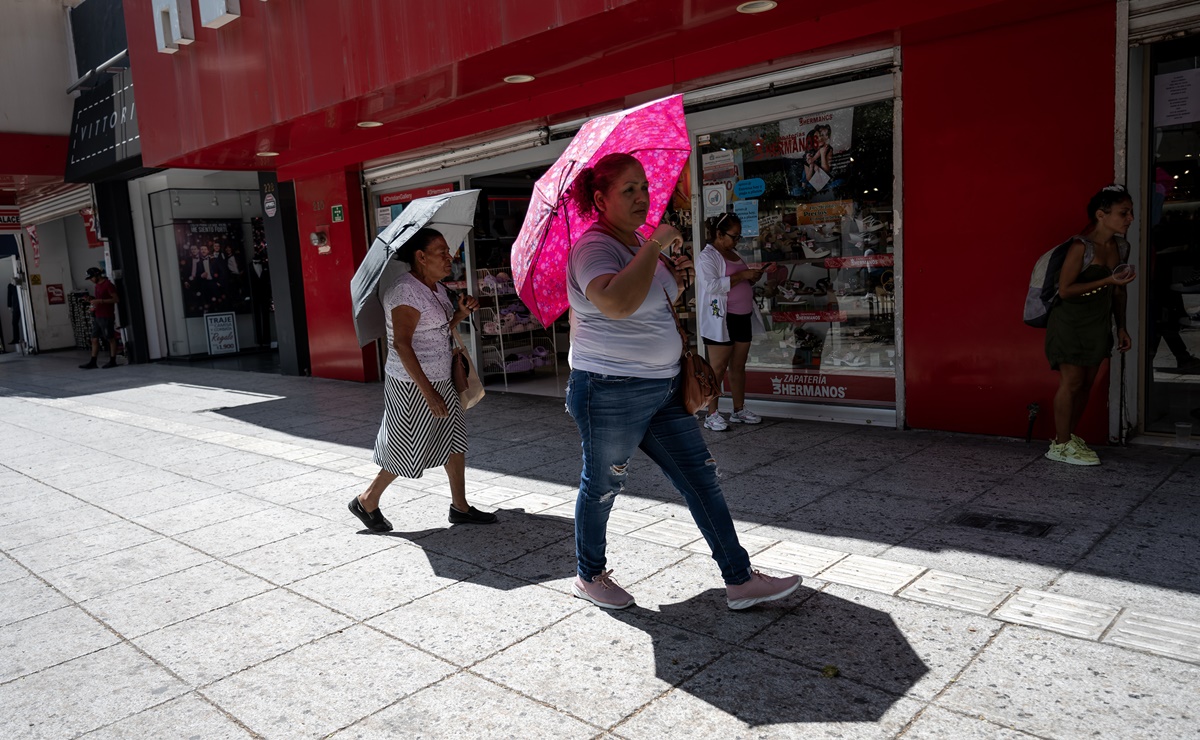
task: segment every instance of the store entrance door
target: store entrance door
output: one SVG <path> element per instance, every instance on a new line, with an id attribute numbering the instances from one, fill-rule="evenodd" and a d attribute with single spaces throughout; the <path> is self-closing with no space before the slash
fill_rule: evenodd
<path id="1" fill-rule="evenodd" d="M 1145 316 L 1145 394 L 1144 427 L 1147 432 L 1187 436 L 1200 427 L 1200 110 L 1167 97 L 1181 85 L 1190 90 L 1200 83 L 1200 37 L 1195 36 L 1155 45 L 1151 51 L 1150 105 L 1147 202 L 1145 208 L 1147 247 L 1145 286 L 1148 295 Z"/>
<path id="2" fill-rule="evenodd" d="M 480 188 L 473 241 L 474 292 L 482 304 L 476 320 L 480 339 L 478 368 L 486 387 L 540 395 L 563 397 L 569 370 L 567 362 L 569 327 L 566 313 L 550 326 L 544 326 L 532 316 L 516 294 L 511 267 L 511 249 L 524 221 L 535 181 L 544 174 L 548 165 L 515 171 L 471 178 L 469 188 Z"/>

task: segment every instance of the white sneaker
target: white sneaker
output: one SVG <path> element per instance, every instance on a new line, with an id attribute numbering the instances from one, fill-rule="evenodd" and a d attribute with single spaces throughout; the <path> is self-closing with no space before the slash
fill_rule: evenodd
<path id="1" fill-rule="evenodd" d="M 874 215 L 868 215 L 861 218 L 855 219 L 856 223 L 860 232 L 865 233 L 875 232 L 883 228 L 884 224 L 877 219 Z"/>
<path id="2" fill-rule="evenodd" d="M 728 424 L 718 411 L 712 414 L 707 415 L 704 422 L 704 427 L 712 431 L 726 431 L 728 428 Z"/>
<path id="3" fill-rule="evenodd" d="M 759 424 L 763 421 L 759 416 L 745 408 L 733 412 L 728 419 L 729 423 Z"/>

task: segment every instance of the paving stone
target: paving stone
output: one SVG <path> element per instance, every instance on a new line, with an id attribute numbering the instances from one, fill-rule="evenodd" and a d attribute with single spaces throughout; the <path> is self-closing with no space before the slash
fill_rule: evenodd
<path id="1" fill-rule="evenodd" d="M 356 488 L 362 485 L 358 477 L 344 473 L 324 470 L 315 470 L 285 479 L 243 489 L 241 493 L 277 504 L 286 504 L 320 495 L 327 495 L 350 488 Z"/>
<path id="2" fill-rule="evenodd" d="M 1166 617 L 1134 611 L 1127 611 L 1122 613 L 1104 638 L 1104 642 L 1135 648 L 1182 660 L 1200 663 L 1200 622 Z"/>
<path id="3" fill-rule="evenodd" d="M 904 740 L 945 740 L 949 738 L 956 740 L 1034 740 L 1036 736 L 981 720 L 976 717 L 951 712 L 932 705 L 927 707 L 903 735 Z"/>
<path id="4" fill-rule="evenodd" d="M 427 737 L 520 738 L 560 738 L 564 740 L 593 738 L 597 736 L 598 729 L 521 695 L 469 674 L 460 674 L 420 691 L 332 736 L 330 740 L 351 740 L 359 738 L 381 738 L 394 736 L 398 728 L 412 728 Z"/>
<path id="5" fill-rule="evenodd" d="M 629 533 L 630 537 L 644 540 L 672 547 L 683 547 L 689 543 L 701 538 L 702 536 L 695 523 L 690 520 L 664 519 Z"/>
<path id="6" fill-rule="evenodd" d="M 922 567 L 893 561 L 857 555 L 851 555 L 818 574 L 821 579 L 834 582 L 889 594 L 894 593 L 912 581 L 924 571 Z"/>
<path id="7" fill-rule="evenodd" d="M 1045 590 L 1054 593 L 1088 599 L 1111 605 L 1164 616 L 1187 618 L 1200 613 L 1200 574 L 1190 574 L 1185 571 L 1177 573 L 1172 585 L 1163 585 L 1138 582 L 1130 579 L 1135 577 L 1136 570 L 1131 569 L 1131 574 L 1122 577 L 1098 575 L 1085 572 L 1068 572 Z"/>
<path id="8" fill-rule="evenodd" d="M 1014 534 L 989 533 L 966 528 L 932 527 L 915 535 L 901 544 L 886 550 L 880 557 L 890 560 L 915 564 L 943 571 L 981 579 L 1037 588 L 1043 588 L 1054 581 L 1086 551 L 1086 547 L 1060 544 Z"/>
<path id="9" fill-rule="evenodd" d="M 610 512 L 607 528 L 608 532 L 615 534 L 628 534 L 660 521 L 659 517 L 653 516 L 640 512 L 626 510 L 614 507 Z"/>
<path id="10" fill-rule="evenodd" d="M 207 469 L 194 473 L 191 477 L 231 490 L 240 490 L 265 484 L 278 483 L 305 473 L 312 472 L 316 469 L 306 465 L 279 460 L 269 460 L 262 463 L 230 470 L 213 470 Z M 254 441 L 254 447 L 261 447 L 264 443 Z"/>
<path id="11" fill-rule="evenodd" d="M 0 552 L 0 585 L 4 584 L 24 578 L 29 575 L 29 571 L 14 560 Z"/>
<path id="12" fill-rule="evenodd" d="M 455 525 L 421 539 L 420 546 L 431 553 L 436 553 L 484 567 L 494 567 L 564 539 L 573 539 L 573 525 L 551 518 L 525 514 L 515 511 L 507 511 L 502 507 L 496 511 L 500 522 L 494 525 Z"/>
<path id="13" fill-rule="evenodd" d="M 3 598 L 0 602 L 0 626 L 6 625 L 57 609 L 69 603 L 68 599 L 36 577 L 30 574 L 24 577 L 11 580 L 3 584 L 2 592 Z M 0 563 L 12 562 L 0 557 Z"/>
<path id="14" fill-rule="evenodd" d="M 443 678 L 455 669 L 450 664 L 424 654 L 376 631 L 360 626 L 352 626 L 344 631 L 335 633 L 222 680 L 204 689 L 203 693 L 261 735 L 268 736 L 279 734 L 281 729 L 289 737 L 322 737 L 388 705 L 400 697 L 411 694 Z"/>
<path id="15" fill-rule="evenodd" d="M 101 503 L 102 507 L 122 517 L 135 519 L 144 515 L 227 494 L 226 490 L 217 486 L 189 479 L 181 479 L 180 483 L 173 483 L 118 498 L 108 499 Z"/>
<path id="16" fill-rule="evenodd" d="M 19 548 L 66 536 L 78 538 L 94 528 L 119 522 L 119 517 L 92 505 L 85 505 L 71 508 L 72 527 L 70 532 L 66 533 L 60 528 L 47 527 L 44 517 L 34 518 L 0 527 L 0 547 L 19 559 L 13 552 Z"/>
<path id="17" fill-rule="evenodd" d="M 126 644 L 119 644 L 36 673 L 21 680 L 0 685 L 0 726 L 15 736 L 42 738 L 71 737 L 108 724 L 185 693 L 187 686 Z"/>
<path id="18" fill-rule="evenodd" d="M 134 521 L 153 530 L 169 536 L 174 536 L 270 508 L 270 503 L 238 493 L 231 492 L 179 504 L 173 507 L 138 515 L 132 517 Z"/>
<path id="19" fill-rule="evenodd" d="M 315 516 L 278 506 L 271 507 L 233 519 L 186 532 L 176 536 L 178 540 L 217 557 L 224 557 L 251 549 L 325 526 L 327 521 Z"/>
<path id="20" fill-rule="evenodd" d="M 124 521 L 114 522 L 85 530 L 78 533 L 39 542 L 10 550 L 9 554 L 31 570 L 45 571 L 87 560 L 119 550 L 135 546 L 161 538 L 160 534 L 141 526 Z"/>
<path id="21" fill-rule="evenodd" d="M 730 648 L 724 644 L 639 615 L 635 609 L 611 612 L 593 608 L 580 611 L 539 633 L 476 665 L 472 671 L 537 700 L 604 728 L 610 726 L 686 678 Z"/>
<path id="22" fill-rule="evenodd" d="M 755 564 L 794 574 L 798 574 L 807 577 L 813 577 L 848 556 L 848 553 L 789 542 L 780 542 L 753 556 Z M 768 541 L 771 538 L 759 537 L 759 542 Z"/>
<path id="23" fill-rule="evenodd" d="M 118 642 L 119 638 L 104 626 L 76 607 L 69 606 L 0 627 L 0 684 L 101 649 Z"/>
<path id="24" fill-rule="evenodd" d="M 497 486 L 488 485 L 474 490 L 468 490 L 468 497 L 471 504 L 477 506 L 495 507 L 501 504 L 530 494 L 524 491 Z M 554 501 L 562 501 L 559 497 Z"/>
<path id="25" fill-rule="evenodd" d="M 354 536 L 345 524 L 324 526 L 310 531 L 228 557 L 228 562 L 276 584 L 288 584 L 400 544 L 396 538 Z"/>
<path id="26" fill-rule="evenodd" d="M 82 736 L 87 740 L 161 740 L 168 737 L 191 738 L 203 738 L 207 740 L 248 740 L 254 736 L 240 727 L 214 706 L 191 693 L 151 708 Z"/>
<path id="27" fill-rule="evenodd" d="M 35 520 L 45 529 L 44 521 L 52 515 L 62 514 L 89 505 L 84 500 L 32 482 L 28 483 L 21 482 L 20 489 L 21 495 L 15 496 L 0 504 L 0 527 Z"/>
<path id="28" fill-rule="evenodd" d="M 207 556 L 189 547 L 167 539 L 161 539 L 42 573 L 45 579 L 73 599 L 82 600 L 139 583 L 200 564 L 209 560 Z"/>
<path id="29" fill-rule="evenodd" d="M 747 532 L 756 535 L 808 546 L 869 556 L 878 556 L 904 537 L 900 535 L 875 534 L 840 528 L 825 528 L 819 531 L 808 528 L 802 520 L 792 519 L 781 523 L 747 528 Z"/>
<path id="30" fill-rule="evenodd" d="M 953 502 L 906 497 L 883 493 L 863 491 L 856 486 L 850 490 L 837 490 L 808 505 L 791 512 L 788 517 L 803 521 L 808 526 L 819 528 L 826 527 L 842 527 L 867 532 L 879 531 L 890 534 L 906 534 L 918 531 L 926 524 L 936 521 L 953 506 Z"/>
<path id="31" fill-rule="evenodd" d="M 346 564 L 292 584 L 290 588 L 322 604 L 358 619 L 366 619 L 475 575 L 481 568 L 447 556 L 427 552 L 420 548 L 402 543 L 396 547 Z"/>
<path id="32" fill-rule="evenodd" d="M 770 656 L 737 648 L 653 702 L 613 730 L 618 735 L 632 740 L 664 738 L 728 738 L 739 737 L 782 738 L 894 738 L 924 706 L 915 700 L 893 696 L 844 678 L 825 678 L 822 674 Z"/>
<path id="33" fill-rule="evenodd" d="M 1025 627 L 1006 627 L 936 703 L 942 707 L 1042 737 L 1182 738 L 1196 735 L 1195 687 L 1200 679 L 1200 666 L 1126 650 L 1114 650 L 1104 645 Z"/>
<path id="34" fill-rule="evenodd" d="M 370 620 L 369 624 L 413 645 L 461 666 L 468 666 L 516 643 L 573 613 L 585 608 L 585 602 L 548 589 L 493 572 L 484 572 L 387 612 Z M 442 616 L 451 613 L 455 615 L 454 628 L 448 630 Z"/>
<path id="35" fill-rule="evenodd" d="M 135 637 L 225 606 L 272 589 L 272 584 L 223 563 L 212 561 L 82 601 L 81 606 L 126 637 Z"/>
<path id="36" fill-rule="evenodd" d="M 1015 589 L 1011 586 L 931 569 L 899 593 L 901 597 L 920 602 L 983 615 L 990 615 Z"/>
<path id="37" fill-rule="evenodd" d="M 564 503 L 563 497 L 537 493 L 530 493 L 505 500 L 500 508 L 507 510 L 513 510 L 520 509 L 529 514 L 535 514 L 560 505 Z"/>
<path id="38" fill-rule="evenodd" d="M 349 626 L 350 620 L 296 595 L 277 589 L 200 615 L 133 639 L 135 644 L 194 686 L 207 684 Z"/>
<path id="39" fill-rule="evenodd" d="M 752 534 L 745 533 L 738 529 L 738 541 L 751 557 L 778 543 L 773 538 L 763 537 Z M 687 551 L 707 555 L 711 554 L 707 541 L 702 538 L 690 543 L 683 548 Z"/>
<path id="40" fill-rule="evenodd" d="M 613 577 L 622 585 L 628 587 L 689 557 L 687 552 L 622 535 L 615 535 L 610 532 L 607 538 L 607 568 L 613 570 Z M 495 570 L 532 583 L 537 583 L 564 593 L 571 593 L 571 585 L 576 577 L 577 567 L 574 538 L 567 537 L 515 560 L 495 566 Z"/>
<path id="41" fill-rule="evenodd" d="M 1097 640 L 1116 618 L 1119 608 L 1091 601 L 1025 588 L 1021 588 L 993 614 L 995 618 L 1019 624 L 1038 627 L 1086 639 Z"/>

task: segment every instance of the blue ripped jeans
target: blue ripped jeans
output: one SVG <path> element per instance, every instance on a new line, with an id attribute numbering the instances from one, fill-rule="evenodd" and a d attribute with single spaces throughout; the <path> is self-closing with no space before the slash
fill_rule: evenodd
<path id="1" fill-rule="evenodd" d="M 579 429 L 582 442 L 583 464 L 575 516 L 578 575 L 589 581 L 605 570 L 606 526 L 616 495 L 624 489 L 630 458 L 637 447 L 659 466 L 683 496 L 698 527 L 709 546 L 726 584 L 742 584 L 751 578 L 749 557 L 739 541 L 717 478 L 717 470 L 694 417 L 686 413 L 681 400 L 679 378 L 658 379 L 612 376 L 573 370 L 567 387 L 566 407 Z"/>

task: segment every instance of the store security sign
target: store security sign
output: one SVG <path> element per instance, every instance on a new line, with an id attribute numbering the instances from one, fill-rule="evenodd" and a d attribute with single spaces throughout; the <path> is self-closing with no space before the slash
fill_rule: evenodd
<path id="1" fill-rule="evenodd" d="M 152 0 L 152 8 L 158 52 L 172 54 L 178 52 L 180 46 L 189 45 L 195 41 L 195 28 L 191 0 Z M 242 0 L 198 0 L 201 25 L 206 28 L 218 29 L 240 18 Z"/>

